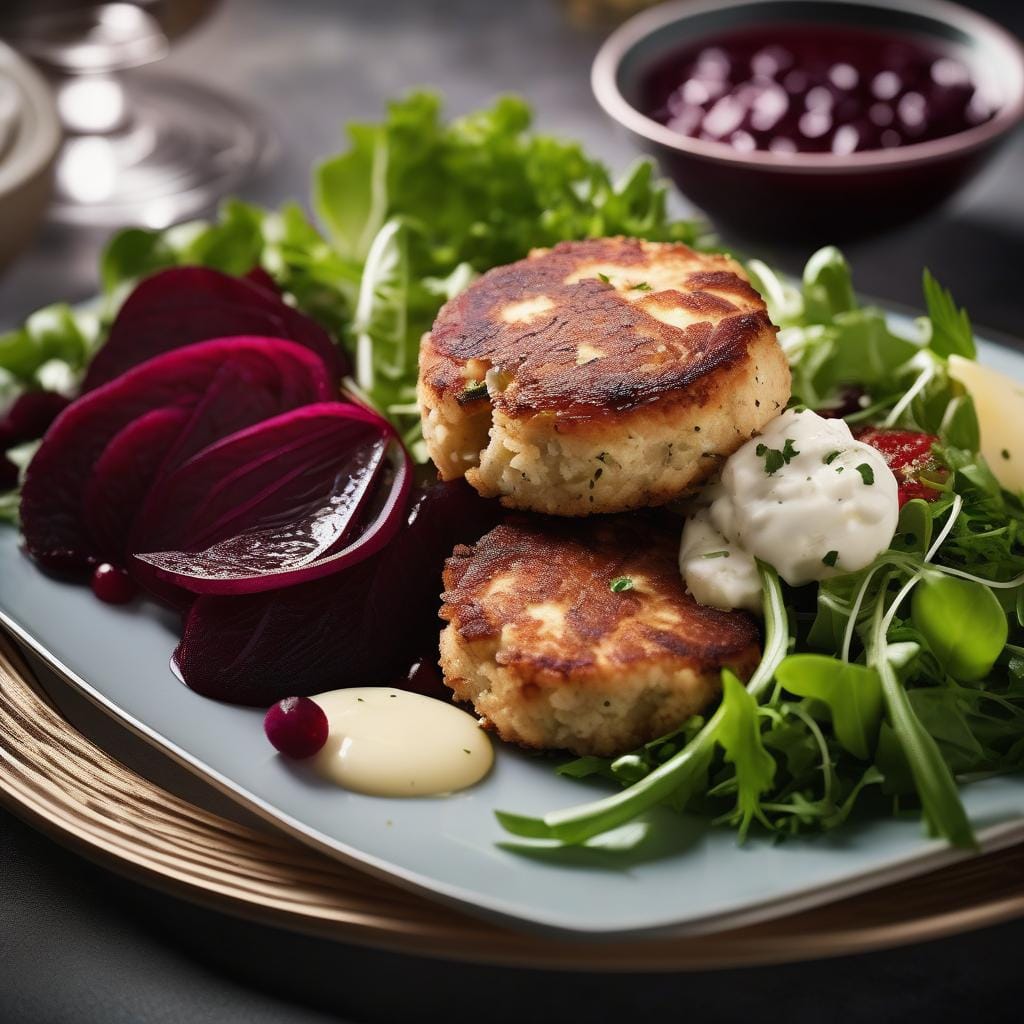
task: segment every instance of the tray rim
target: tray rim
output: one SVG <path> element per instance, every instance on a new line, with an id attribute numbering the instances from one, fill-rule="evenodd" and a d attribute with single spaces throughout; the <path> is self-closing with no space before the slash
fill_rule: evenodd
<path id="1" fill-rule="evenodd" d="M 918 916 L 856 926 L 858 902 L 868 898 L 887 906 L 886 886 L 821 907 L 743 927 L 701 935 L 599 941 L 510 930 L 447 907 L 438 908 L 428 899 L 374 879 L 372 884 L 398 905 L 397 920 L 368 912 L 366 907 L 339 908 L 285 900 L 257 899 L 226 872 L 218 880 L 173 863 L 164 863 L 121 841 L 106 822 L 89 827 L 78 804 L 79 817 L 36 791 L 0 744 L 0 803 L 54 840 L 108 870 L 197 905 L 285 930 L 404 954 L 524 968 L 633 971 L 702 970 L 784 963 L 870 952 L 940 938 L 1024 916 L 1024 887 L 960 907 L 944 907 Z M 37 685 L 10 637 L 0 634 L 0 706 L 27 701 L 63 738 L 92 751 L 102 765 L 167 805 L 190 809 L 193 827 L 204 827 L 216 839 L 218 829 L 264 847 L 274 859 L 286 858 L 325 879 L 363 880 L 364 874 L 282 833 L 261 833 L 190 804 L 126 768 L 66 721 Z M 823 932 L 801 927 L 823 914 L 841 919 L 845 927 Z M 932 892 L 947 891 L 932 880 L 957 866 L 919 875 L 915 884 Z M 416 908 L 427 908 L 429 925 L 416 920 Z M 1016 847 L 1009 855 L 1024 866 L 1024 848 Z M 998 853 L 981 856 L 991 864 Z M 960 864 L 981 864 L 975 857 Z"/>

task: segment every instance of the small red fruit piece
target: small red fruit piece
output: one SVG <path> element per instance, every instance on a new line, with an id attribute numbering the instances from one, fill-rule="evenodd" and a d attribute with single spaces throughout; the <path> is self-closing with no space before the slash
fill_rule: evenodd
<path id="1" fill-rule="evenodd" d="M 868 427 L 856 432 L 855 437 L 873 448 L 881 454 L 897 479 L 899 503 L 900 507 L 912 499 L 918 498 L 928 501 L 936 500 L 942 492 L 922 482 L 921 478 L 924 473 L 937 477 L 942 471 L 932 451 L 939 438 L 925 433 L 894 429 Z"/>
<path id="2" fill-rule="evenodd" d="M 96 597 L 109 604 L 126 604 L 133 600 L 138 592 L 138 587 L 126 571 L 108 563 L 102 563 L 93 572 L 91 583 L 92 590 Z"/>
<path id="3" fill-rule="evenodd" d="M 264 719 L 264 730 L 269 741 L 279 752 L 292 759 L 302 759 L 314 756 L 324 745 L 328 737 L 329 723 L 325 712 L 312 700 L 306 697 L 288 697 L 271 706 Z"/>

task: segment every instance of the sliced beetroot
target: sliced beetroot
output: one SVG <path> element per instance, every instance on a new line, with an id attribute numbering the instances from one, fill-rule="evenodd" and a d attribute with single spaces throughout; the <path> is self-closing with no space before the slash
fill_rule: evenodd
<path id="1" fill-rule="evenodd" d="M 22 492 L 21 509 L 22 525 L 28 550 L 42 565 L 55 570 L 77 570 L 106 559 L 87 529 L 83 515 L 83 501 L 90 476 L 109 443 L 130 423 L 153 410 L 178 406 L 191 411 L 186 437 L 175 442 L 174 456 L 179 463 L 218 438 L 264 418 L 306 404 L 329 400 L 335 387 L 321 359 L 300 345 L 274 338 L 242 337 L 205 342 L 161 355 L 77 400 L 57 418 L 29 466 Z M 213 389 L 222 395 L 227 379 L 236 382 L 231 392 L 240 401 L 236 405 L 222 399 L 211 406 L 203 401 Z M 163 472 L 175 467 L 167 464 L 168 450 L 162 449 L 151 452 Z"/>
<path id="2" fill-rule="evenodd" d="M 304 346 L 319 355 L 335 383 L 348 371 L 339 350 L 316 322 L 286 303 L 275 290 L 267 288 L 262 277 L 254 279 L 237 278 L 213 269 L 198 267 L 174 267 L 159 272 L 141 281 L 121 306 L 105 342 L 93 359 L 82 389 L 88 392 L 152 357 L 202 340 L 249 335 L 283 338 Z"/>
<path id="3" fill-rule="evenodd" d="M 0 453 L 0 492 L 12 490 L 17 487 L 19 475 L 18 467 L 4 454 Z"/>
<path id="4" fill-rule="evenodd" d="M 431 486 L 412 504 L 403 529 L 380 553 L 338 574 L 279 591 L 241 597 L 199 597 L 190 610 L 174 660 L 179 674 L 191 688 L 213 699 L 264 707 L 290 695 L 308 695 L 343 686 L 375 684 L 402 686 L 411 665 L 437 646 L 442 566 L 456 544 L 474 541 L 496 524 L 502 512 L 496 502 L 480 498 L 463 480 Z"/>
<path id="5" fill-rule="evenodd" d="M 135 572 L 145 581 L 148 566 L 160 579 L 202 594 L 247 594 L 287 587 L 341 571 L 381 549 L 400 530 L 410 488 L 410 463 L 386 420 L 358 406 L 329 403 L 297 409 L 234 434 L 205 449 L 158 483 L 147 499 L 133 543 Z"/>
<path id="6" fill-rule="evenodd" d="M 135 518 L 158 474 L 163 461 L 159 454 L 172 449 L 193 415 L 193 409 L 186 406 L 167 406 L 152 410 L 133 420 L 113 437 L 97 461 L 83 492 L 82 515 L 98 556 L 108 559 L 118 565 L 126 565 L 126 546 Z"/>
<path id="7" fill-rule="evenodd" d="M 60 413 L 70 404 L 70 400 L 57 392 L 47 391 L 29 391 L 19 396 L 0 420 L 0 449 L 5 450 L 18 444 L 35 440 L 41 438 Z"/>
<path id="8" fill-rule="evenodd" d="M 255 266 L 248 273 L 244 275 L 244 279 L 255 285 L 260 287 L 274 295 L 279 296 L 280 290 L 275 280 L 265 269 L 260 266 Z"/>

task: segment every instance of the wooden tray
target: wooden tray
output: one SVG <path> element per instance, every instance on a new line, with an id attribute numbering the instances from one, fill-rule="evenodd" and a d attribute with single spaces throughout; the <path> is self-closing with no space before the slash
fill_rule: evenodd
<path id="1" fill-rule="evenodd" d="M 573 941 L 517 932 L 474 919 L 356 871 L 284 835 L 239 824 L 188 803 L 122 765 L 69 724 L 43 696 L 12 640 L 0 633 L 0 801 L 20 817 L 104 867 L 193 902 L 253 920 L 345 942 L 440 958 L 546 968 L 634 971 L 703 969 L 793 961 L 862 952 L 935 938 L 1024 915 L 1024 845 L 983 856 L 920 877 L 833 904 L 750 927 L 694 937 L 623 941 Z"/>

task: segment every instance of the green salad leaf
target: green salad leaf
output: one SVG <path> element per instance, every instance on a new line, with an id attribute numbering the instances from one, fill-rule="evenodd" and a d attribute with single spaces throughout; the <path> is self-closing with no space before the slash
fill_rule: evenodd
<path id="1" fill-rule="evenodd" d="M 911 619 L 947 672 L 958 680 L 977 681 L 987 677 L 1004 649 L 1008 638 L 1007 614 L 991 589 L 983 584 L 970 580 L 930 573 L 924 575 L 913 593 Z"/>
<path id="2" fill-rule="evenodd" d="M 966 310 L 957 307 L 949 291 L 943 288 L 926 267 L 923 273 L 923 290 L 931 328 L 929 343 L 930 348 L 942 357 L 956 354 L 968 359 L 976 359 L 976 347 L 969 318 Z"/>
<path id="3" fill-rule="evenodd" d="M 725 762 L 733 766 L 735 773 L 736 806 L 729 814 L 727 820 L 736 827 L 741 840 L 745 837 L 754 818 L 768 825 L 760 804 L 762 795 L 771 789 L 776 770 L 776 762 L 765 748 L 762 738 L 756 699 L 728 669 L 722 672 L 723 689 L 722 700 L 722 718 L 716 738 L 723 749 Z"/>
<path id="4" fill-rule="evenodd" d="M 882 714 L 881 682 L 876 671 L 868 667 L 818 654 L 793 654 L 782 662 L 776 672 L 776 679 L 788 691 L 799 696 L 820 700 L 829 708 L 832 724 L 839 743 L 855 757 L 864 760 L 870 759 Z"/>
<path id="5" fill-rule="evenodd" d="M 875 602 L 867 661 L 879 674 L 888 717 L 914 780 L 916 792 L 921 801 L 923 814 L 930 831 L 958 846 L 971 847 L 976 845 L 972 829 L 965 813 L 951 768 L 943 757 L 935 738 L 925 727 L 915 712 L 907 689 L 899 678 L 889 652 L 886 621 L 887 608 L 884 597 Z"/>
<path id="6" fill-rule="evenodd" d="M 804 320 L 810 324 L 830 324 L 838 315 L 859 309 L 853 288 L 849 265 L 841 252 L 833 246 L 827 246 L 814 253 L 805 265 L 802 284 L 804 305 L 803 312 Z"/>

